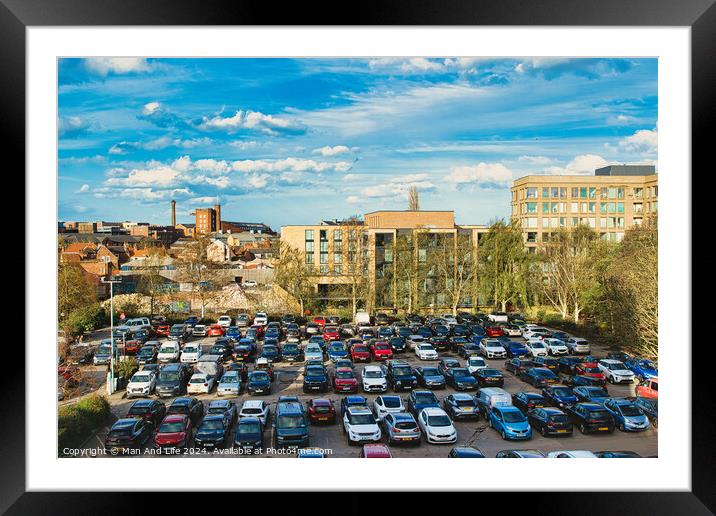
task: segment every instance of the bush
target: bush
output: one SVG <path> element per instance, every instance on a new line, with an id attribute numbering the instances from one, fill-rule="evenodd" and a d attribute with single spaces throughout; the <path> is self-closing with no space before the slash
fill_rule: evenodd
<path id="1" fill-rule="evenodd" d="M 93 304 L 78 308 L 71 312 L 63 326 L 65 331 L 73 335 L 79 335 L 90 332 L 97 328 L 101 327 L 107 324 L 108 320 L 107 314 L 102 306 L 98 304 Z"/>
<path id="2" fill-rule="evenodd" d="M 65 448 L 78 448 L 90 436 L 93 430 L 105 425 L 111 421 L 112 417 L 110 406 L 105 397 L 98 395 L 91 395 L 80 400 L 76 404 L 60 407 L 58 414 L 58 444 L 60 452 Z"/>

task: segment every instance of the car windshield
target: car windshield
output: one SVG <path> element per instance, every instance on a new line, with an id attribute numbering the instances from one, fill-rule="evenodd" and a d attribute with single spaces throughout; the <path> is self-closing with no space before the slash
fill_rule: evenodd
<path id="1" fill-rule="evenodd" d="M 503 412 L 504 420 L 505 422 L 510 423 L 524 422 L 526 419 L 524 415 L 520 411 L 516 410 L 517 411 L 507 411 Z"/>
<path id="2" fill-rule="evenodd" d="M 176 352 L 176 348 L 172 346 L 165 346 L 161 348 L 160 353 L 172 353 L 172 354 Z"/>
<path id="3" fill-rule="evenodd" d="M 498 370 L 490 368 L 485 368 L 478 372 L 484 376 L 499 376 L 502 374 Z"/>
<path id="4" fill-rule="evenodd" d="M 553 422 L 560 423 L 566 423 L 569 421 L 567 416 L 564 414 L 557 414 L 549 416 L 549 420 Z"/>
<path id="5" fill-rule="evenodd" d="M 260 432 L 260 424 L 257 422 L 251 422 L 249 423 L 242 423 L 238 425 L 238 430 L 239 434 L 255 434 Z"/>
<path id="6" fill-rule="evenodd" d="M 538 348 L 542 349 L 545 348 L 544 344 L 540 342 L 533 342 L 529 344 L 534 348 Z"/>
<path id="7" fill-rule="evenodd" d="M 288 344 L 284 345 L 284 353 L 287 352 L 293 352 L 298 350 L 298 346 L 294 344 Z"/>
<path id="8" fill-rule="evenodd" d="M 145 383 L 150 381 L 151 379 L 151 375 L 147 374 L 136 374 L 131 378 L 131 382 L 136 383 Z"/>
<path id="9" fill-rule="evenodd" d="M 471 407 L 475 406 L 474 402 L 470 400 L 466 399 L 459 399 L 454 401 L 458 407 Z"/>
<path id="10" fill-rule="evenodd" d="M 594 388 L 587 391 L 590 396 L 593 397 L 607 397 L 609 396 L 608 392 L 604 389 L 600 388 Z"/>
<path id="11" fill-rule="evenodd" d="M 557 387 L 553 389 L 554 394 L 558 396 L 564 397 L 565 396 L 571 396 L 572 394 L 571 390 L 569 388 L 565 387 Z"/>
<path id="12" fill-rule="evenodd" d="M 394 375 L 403 376 L 411 375 L 411 368 L 407 367 L 396 367 L 392 370 L 394 371 Z"/>
<path id="13" fill-rule="evenodd" d="M 434 427 L 445 427 L 451 425 L 451 421 L 447 415 L 433 415 L 428 417 L 428 425 Z"/>
<path id="14" fill-rule="evenodd" d="M 208 379 L 204 376 L 200 376 L 196 377 L 192 377 L 190 381 L 190 383 L 195 383 L 193 384 L 199 383 L 203 383 Z"/>
<path id="15" fill-rule="evenodd" d="M 204 420 L 199 430 L 216 430 L 223 429 L 224 427 L 222 420 L 216 419 L 212 419 L 208 420 Z"/>
<path id="16" fill-rule="evenodd" d="M 399 408 L 401 405 L 401 401 L 399 397 L 384 397 L 383 400 L 384 406 L 388 408 Z"/>
<path id="17" fill-rule="evenodd" d="M 131 435 L 132 431 L 132 427 L 130 426 L 124 426 L 122 427 L 110 429 L 109 436 L 117 437 L 122 436 Z"/>
<path id="18" fill-rule="evenodd" d="M 485 365 L 485 363 L 483 359 L 475 357 L 472 357 L 468 359 L 468 364 L 472 366 L 476 366 Z"/>
<path id="19" fill-rule="evenodd" d="M 111 345 L 100 345 L 98 349 L 97 354 L 111 354 Z"/>
<path id="20" fill-rule="evenodd" d="M 222 377 L 221 382 L 223 384 L 228 384 L 239 383 L 239 379 L 238 375 L 226 375 Z"/>
<path id="21" fill-rule="evenodd" d="M 430 344 L 421 344 L 419 347 L 420 351 L 421 350 L 429 351 L 434 349 L 433 348 Z"/>
<path id="22" fill-rule="evenodd" d="M 383 373 L 379 370 L 369 370 L 364 373 L 365 378 L 381 378 L 383 377 Z"/>
<path id="23" fill-rule="evenodd" d="M 455 368 L 452 370 L 454 377 L 459 378 L 467 377 L 471 377 L 471 376 L 470 372 L 466 369 L 462 368 Z"/>
<path id="24" fill-rule="evenodd" d="M 180 377 L 178 372 L 174 371 L 161 371 L 159 374 L 159 380 L 164 382 L 177 381 L 178 381 Z"/>
<path id="25" fill-rule="evenodd" d="M 268 374 L 263 372 L 253 372 L 251 376 L 251 380 L 256 381 L 268 381 L 269 379 Z"/>
<path id="26" fill-rule="evenodd" d="M 368 413 L 363 414 L 351 414 L 349 419 L 352 425 L 368 425 L 375 424 L 375 420 L 372 414 Z"/>
<path id="27" fill-rule="evenodd" d="M 551 371 L 542 369 L 533 369 L 533 374 L 538 377 L 549 378 L 555 377 L 554 376 L 554 375 Z"/>
<path id="28" fill-rule="evenodd" d="M 132 406 L 128 412 L 128 415 L 143 415 L 149 412 L 150 408 L 149 406 L 145 405 L 141 406 Z"/>
<path id="29" fill-rule="evenodd" d="M 612 370 L 622 370 L 626 369 L 626 368 L 623 363 L 619 362 L 615 362 L 617 363 L 607 363 L 607 367 Z"/>
<path id="30" fill-rule="evenodd" d="M 591 418 L 602 419 L 608 418 L 608 414 L 609 413 L 604 410 L 594 410 L 589 412 L 589 415 Z"/>
<path id="31" fill-rule="evenodd" d="M 634 405 L 621 405 L 620 409 L 623 415 L 629 417 L 640 416 L 644 414 L 641 409 Z"/>
<path id="32" fill-rule="evenodd" d="M 294 415 L 282 415 L 277 418 L 277 426 L 280 428 L 287 428 L 291 429 L 300 428 L 305 428 L 306 426 L 305 420 L 302 416 Z"/>
<path id="33" fill-rule="evenodd" d="M 199 349 L 198 346 L 185 346 L 183 350 L 184 353 L 195 353 Z"/>
<path id="34" fill-rule="evenodd" d="M 436 368 L 423 368 L 423 375 L 426 376 L 436 376 L 440 375 L 439 370 Z"/>
<path id="35" fill-rule="evenodd" d="M 397 429 L 404 430 L 411 430 L 416 429 L 416 425 L 414 422 L 408 421 L 404 421 L 406 422 L 399 422 L 394 425 Z"/>
<path id="36" fill-rule="evenodd" d="M 497 348 L 502 347 L 500 343 L 498 342 L 486 342 L 486 347 L 495 348 Z"/>
<path id="37" fill-rule="evenodd" d="M 340 379 L 348 379 L 353 378 L 353 375 L 351 371 L 337 371 L 336 373 L 336 377 Z"/>
<path id="38" fill-rule="evenodd" d="M 159 429 L 159 433 L 176 433 L 181 432 L 185 429 L 183 423 L 179 422 L 165 422 L 160 425 Z"/>
<path id="39" fill-rule="evenodd" d="M 643 360 L 638 362 L 638 365 L 643 368 L 652 369 L 656 369 L 656 365 L 652 362 L 648 360 Z"/>

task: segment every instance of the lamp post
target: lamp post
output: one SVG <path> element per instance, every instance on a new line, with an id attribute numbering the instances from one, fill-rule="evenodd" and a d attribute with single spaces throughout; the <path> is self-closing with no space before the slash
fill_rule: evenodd
<path id="1" fill-rule="evenodd" d="M 114 373 L 116 354 L 116 350 L 114 338 L 113 323 L 114 316 L 113 303 L 113 285 L 116 283 L 121 283 L 121 275 L 117 279 L 113 279 L 109 276 L 110 280 L 105 277 L 101 278 L 102 283 L 110 285 L 110 328 L 111 350 L 109 382 L 109 394 L 114 393 L 115 389 Z"/>

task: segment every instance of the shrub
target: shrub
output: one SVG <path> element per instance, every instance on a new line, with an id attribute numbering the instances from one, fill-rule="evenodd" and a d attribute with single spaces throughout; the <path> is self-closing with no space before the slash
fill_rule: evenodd
<path id="1" fill-rule="evenodd" d="M 76 309 L 70 313 L 65 323 L 63 324 L 65 331 L 73 335 L 80 335 L 89 332 L 106 324 L 107 322 L 107 315 L 103 307 L 98 304 L 90 304 Z"/>
<path id="2" fill-rule="evenodd" d="M 60 451 L 64 448 L 75 448 L 80 446 L 91 434 L 93 430 L 109 423 L 112 418 L 110 406 L 105 397 L 98 395 L 90 395 L 71 405 L 60 407 L 58 414 L 58 443 Z"/>

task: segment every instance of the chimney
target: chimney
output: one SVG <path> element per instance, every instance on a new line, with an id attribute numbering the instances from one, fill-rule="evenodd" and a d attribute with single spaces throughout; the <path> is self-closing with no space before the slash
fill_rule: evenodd
<path id="1" fill-rule="evenodd" d="M 216 230 L 217 232 L 221 232 L 221 205 L 217 203 L 214 207 L 216 220 Z"/>
<path id="2" fill-rule="evenodd" d="M 171 200 L 171 223 L 172 227 L 176 227 L 176 202 L 175 200 Z"/>

